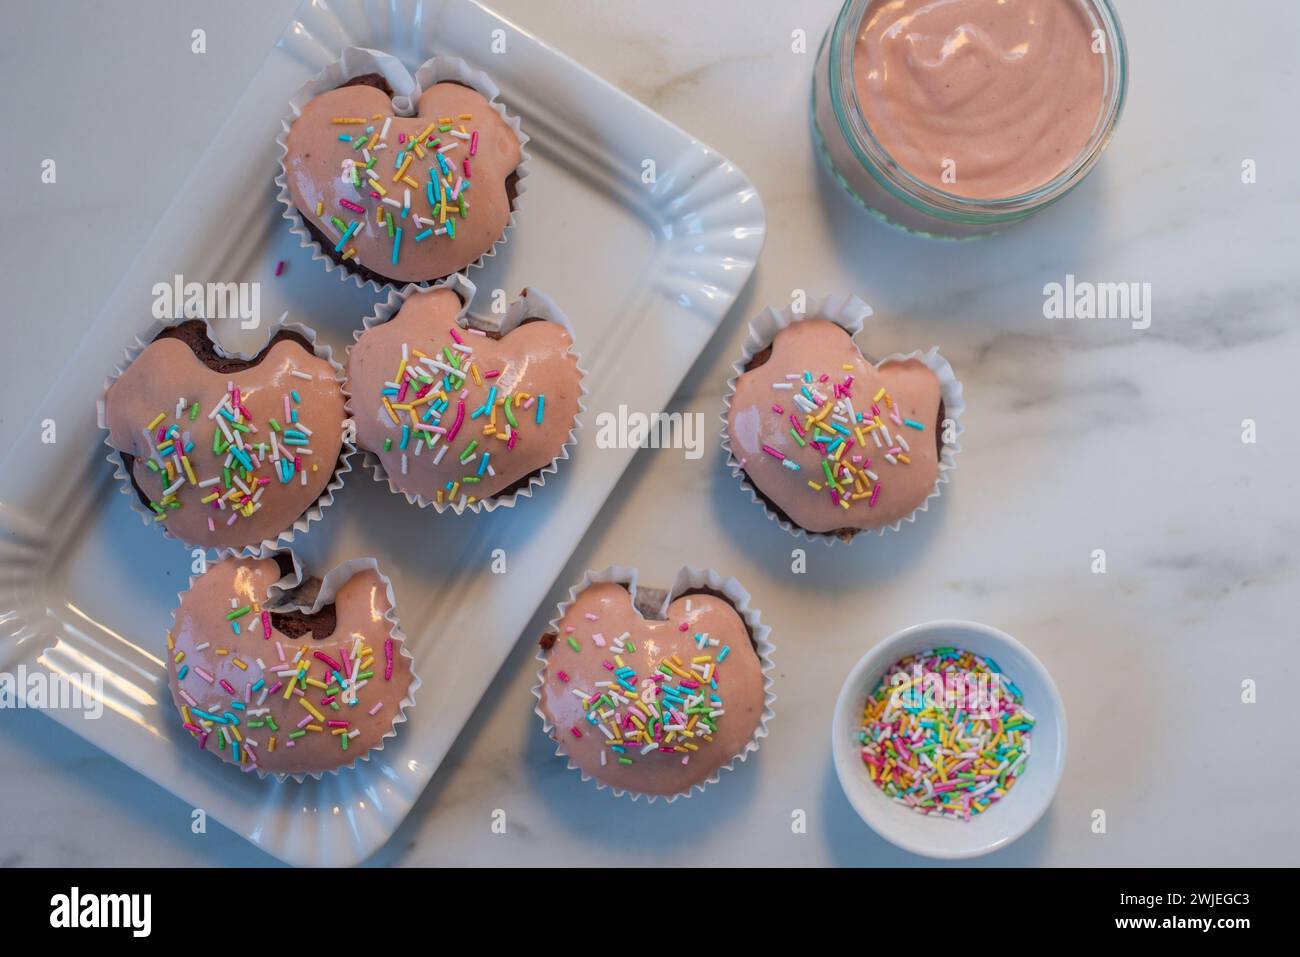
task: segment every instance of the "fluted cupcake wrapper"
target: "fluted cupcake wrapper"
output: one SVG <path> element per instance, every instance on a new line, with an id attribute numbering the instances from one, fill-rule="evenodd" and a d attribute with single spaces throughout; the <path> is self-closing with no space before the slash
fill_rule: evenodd
<path id="1" fill-rule="evenodd" d="M 146 526 L 161 526 L 164 536 L 181 542 L 188 548 L 212 549 L 218 557 L 262 557 L 293 544 L 298 537 L 307 533 L 311 525 L 320 520 L 344 482 L 344 476 L 351 471 L 351 459 L 357 449 L 349 439 L 350 430 L 345 419 L 343 439 L 338 459 L 330 479 L 315 503 L 273 538 L 267 538 L 258 543 L 239 546 L 213 546 L 185 541 L 168 529 L 165 522 L 156 522 L 154 513 L 141 503 L 120 451 L 112 445 L 107 423 L 105 396 L 110 388 L 161 332 L 186 320 L 159 321 L 143 336 L 137 336 L 134 344 L 125 349 L 125 358 L 105 380 L 103 391 L 97 403 L 97 424 L 104 432 L 104 444 L 110 450 L 107 459 L 113 466 L 120 493 L 126 495 L 131 508 L 139 515 Z M 342 390 L 346 370 L 333 356 L 331 346 L 317 341 L 317 332 L 304 324 L 287 320 L 287 313 L 270 326 L 263 349 L 282 331 L 298 333 L 307 339 L 315 356 L 329 363 Z M 220 356 L 247 361 L 255 358 L 262 350 L 248 352 L 229 350 L 222 345 L 210 319 L 205 319 L 206 334 Z"/>
<path id="2" fill-rule="evenodd" d="M 721 593 L 728 599 L 749 629 L 760 661 L 764 684 L 764 709 L 758 725 L 743 749 L 719 767 L 705 780 L 671 795 L 651 795 L 616 787 L 589 775 L 567 756 L 562 745 L 563 740 L 542 708 L 542 695 L 548 658 L 544 649 L 536 657 L 541 663 L 532 692 L 536 700 L 535 713 L 541 719 L 544 733 L 556 744 L 556 756 L 564 758 L 568 768 L 578 772 L 583 780 L 593 782 L 598 790 L 610 790 L 616 797 L 643 798 L 650 804 L 661 798 L 670 804 L 680 798 L 688 798 L 719 781 L 723 772 L 732 770 L 758 749 L 768 733 L 768 723 L 774 715 L 773 669 L 772 654 L 776 648 L 770 638 L 771 628 L 762 622 L 760 609 L 750 607 L 750 594 L 734 577 L 724 576 L 714 570 L 681 566 L 658 611 L 663 616 L 676 598 L 684 593 L 706 589 Z M 555 616 L 549 621 L 549 628 L 558 634 L 561 620 L 582 592 L 596 583 L 616 583 L 628 586 L 635 608 L 639 570 L 631 566 L 610 566 L 600 570 L 587 570 L 579 584 L 570 588 L 567 599 L 559 603 Z"/>
<path id="3" fill-rule="evenodd" d="M 561 325 L 573 340 L 577 340 L 570 320 L 549 295 L 530 287 L 508 306 L 504 316 L 487 318 L 470 314 L 469 310 L 477 293 L 476 285 L 464 275 L 457 274 L 433 287 L 411 283 L 399 289 L 392 289 L 385 300 L 377 304 L 374 311 L 363 319 L 362 329 L 353 332 L 354 344 L 367 331 L 392 319 L 411 295 L 439 288 L 451 289 L 463 303 L 455 318 L 458 324 L 504 335 L 529 318 L 538 318 Z M 586 376 L 575 342 L 569 351 L 574 355 L 579 376 L 578 410 L 566 440 L 557 454 L 545 467 L 530 477 L 528 485 L 507 495 L 498 495 L 470 503 L 462 500 L 439 502 L 401 489 L 374 452 L 363 448 L 362 466 L 371 470 L 375 480 L 386 483 L 393 493 L 403 495 L 408 502 L 422 508 L 432 507 L 439 513 L 450 510 L 456 514 L 490 512 L 498 508 L 513 508 L 521 498 L 531 498 L 535 490 L 544 486 L 548 476 L 558 472 L 560 462 L 567 461 L 575 445 L 586 408 L 584 400 L 587 395 Z M 354 421 L 357 414 L 349 378 L 344 385 L 347 415 Z"/>
<path id="4" fill-rule="evenodd" d="M 327 66 L 296 91 L 289 101 L 289 113 L 281 122 L 282 130 L 276 141 L 280 149 L 278 174 L 274 180 L 284 217 L 290 224 L 290 232 L 299 238 L 301 247 L 312 250 L 312 259 L 322 263 L 327 273 L 337 271 L 339 280 L 379 292 L 404 286 L 400 281 L 365 278 L 334 259 L 313 236 L 294 202 L 288 186 L 285 161 L 288 151 L 287 139 L 292 124 L 313 97 L 337 88 L 355 77 L 376 73 L 383 75 L 394 92 L 391 99 L 395 116 L 412 116 L 422 91 L 440 82 L 455 82 L 473 89 L 482 95 L 515 133 L 520 142 L 520 161 L 515 169 L 516 191 L 508 224 L 489 250 L 451 275 L 409 285 L 427 288 L 441 281 L 483 266 L 508 240 L 509 233 L 515 226 L 522 198 L 527 188 L 530 157 L 525 147 L 530 138 L 523 132 L 519 118 L 510 114 L 499 100 L 500 90 L 487 74 L 457 57 L 435 56 L 425 61 L 413 76 L 396 56 L 380 51 L 361 47 L 348 47 L 342 51 L 338 60 Z"/>
<path id="5" fill-rule="evenodd" d="M 809 531 L 777 513 L 759 493 L 732 450 L 729 429 L 729 416 L 737 382 L 755 356 L 771 345 L 778 333 L 791 324 L 808 319 L 825 319 L 841 327 L 855 340 L 864 327 L 864 320 L 872 315 L 872 308 L 854 295 L 809 300 L 805 311 L 795 312 L 793 305 L 777 310 L 769 307 L 750 322 L 740 359 L 733 363 L 733 374 L 728 380 L 722 415 L 721 445 L 725 453 L 727 466 L 754 503 L 762 508 L 767 517 L 798 538 L 832 544 L 843 540 L 833 533 Z M 960 420 L 965 408 L 963 389 L 950 364 L 939 352 L 937 346 L 923 352 L 895 353 L 870 362 L 878 368 L 886 363 L 915 359 L 926 365 L 938 378 L 946 418 L 954 423 L 953 442 L 944 442 L 940 452 L 936 482 L 928 497 L 908 515 L 894 522 L 858 531 L 883 535 L 887 531 L 898 531 L 904 522 L 914 522 L 918 514 L 928 510 L 930 502 L 939 497 L 951 471 L 956 468 L 956 455 L 961 450 L 960 437 L 964 430 Z"/>
<path id="6" fill-rule="evenodd" d="M 334 600 L 340 588 L 358 574 L 367 571 L 374 571 L 385 585 L 389 608 L 385 615 L 395 650 L 411 663 L 411 683 L 399 705 L 392 725 L 373 747 L 362 753 L 358 753 L 351 763 L 318 772 L 267 772 L 254 765 L 245 767 L 263 779 L 272 778 L 282 782 L 291 780 L 300 784 L 310 777 L 318 781 L 326 774 L 337 774 L 369 759 L 372 754 L 382 751 L 386 741 L 398 734 L 398 726 L 407 720 L 407 713 L 415 704 L 415 694 L 423 682 L 415 668 L 415 660 L 406 647 L 406 637 L 400 626 L 395 595 L 390 578 L 385 574 L 376 558 L 366 557 L 349 560 L 337 564 L 320 579 L 320 587 L 310 602 L 295 601 L 295 593 L 305 581 L 301 562 L 291 548 L 275 549 L 264 555 L 243 557 L 271 559 L 282 553 L 292 561 L 292 571 L 269 586 L 265 606 L 279 612 L 294 610 L 313 615 Z M 177 605 L 172 614 L 172 625 L 175 629 L 175 615 L 186 592 L 177 592 Z M 202 576 L 190 575 L 186 591 Z M 234 561 L 241 557 L 231 556 Z"/>

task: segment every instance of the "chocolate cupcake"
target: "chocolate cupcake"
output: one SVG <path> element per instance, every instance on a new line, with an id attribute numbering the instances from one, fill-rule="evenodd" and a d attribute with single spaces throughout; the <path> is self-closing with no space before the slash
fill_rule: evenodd
<path id="1" fill-rule="evenodd" d="M 147 344 L 128 351 L 126 365 L 108 382 L 98 413 L 122 487 L 139 513 L 188 545 L 249 554 L 290 540 L 320 514 L 341 484 L 352 446 L 344 441 L 345 417 L 340 367 L 331 360 L 328 348 L 317 348 L 310 329 L 281 323 L 261 352 L 251 356 L 224 352 L 202 320 L 188 320 L 162 330 Z"/>
<path id="2" fill-rule="evenodd" d="M 295 558 L 283 551 L 265 559 L 229 559 L 213 565 L 182 594 L 168 637 L 168 683 L 185 731 L 204 749 L 247 771 L 303 778 L 338 770 L 381 749 L 405 717 L 419 683 L 395 615 L 392 585 L 372 558 L 341 564 L 321 579 L 304 580 Z"/>
<path id="3" fill-rule="evenodd" d="M 507 232 L 519 194 L 524 137 L 517 123 L 495 99 L 498 92 L 486 75 L 453 58 L 433 58 L 411 79 L 399 62 L 385 54 L 352 49 L 334 66 L 314 79 L 292 102 L 293 116 L 284 126 L 280 200 L 303 243 L 362 282 L 380 284 L 431 283 L 481 263 Z"/>
<path id="4" fill-rule="evenodd" d="M 368 320 L 348 353 L 348 411 L 356 423 L 356 439 L 376 477 L 415 504 L 460 512 L 513 505 L 519 496 L 530 496 L 570 453 L 582 409 L 583 377 L 568 321 L 546 294 L 526 289 L 501 318 L 481 319 L 467 314 L 475 289 L 464 277 L 454 277 L 448 284 L 429 290 L 414 288 L 392 293 Z"/>
<path id="5" fill-rule="evenodd" d="M 955 464 L 963 402 L 961 386 L 938 351 L 891 356 L 876 363 L 864 357 L 853 340 L 870 308 L 853 298 L 840 302 L 827 302 L 805 314 L 767 312 L 752 324 L 742 360 L 736 364 L 725 416 L 724 445 L 732 471 L 771 517 L 793 532 L 829 541 L 849 541 L 861 531 L 895 529 L 926 508 Z"/>
<path id="6" fill-rule="evenodd" d="M 713 572 L 683 568 L 669 592 L 638 587 L 634 568 L 613 568 L 589 573 L 571 593 L 540 643 L 542 665 L 534 691 L 543 727 L 571 768 L 620 795 L 679 798 L 718 780 L 721 772 L 757 749 L 772 713 L 769 630 L 748 603 L 749 595 L 736 581 Z"/>

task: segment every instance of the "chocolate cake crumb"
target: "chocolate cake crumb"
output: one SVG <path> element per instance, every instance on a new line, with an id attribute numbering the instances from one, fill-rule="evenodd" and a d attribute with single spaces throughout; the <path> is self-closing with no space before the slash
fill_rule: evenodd
<path id="1" fill-rule="evenodd" d="M 284 612 L 271 612 L 272 626 L 290 638 L 298 638 L 308 634 L 316 641 L 324 640 L 333 633 L 337 625 L 337 614 L 335 606 L 331 603 L 312 615 L 300 611 Z"/>

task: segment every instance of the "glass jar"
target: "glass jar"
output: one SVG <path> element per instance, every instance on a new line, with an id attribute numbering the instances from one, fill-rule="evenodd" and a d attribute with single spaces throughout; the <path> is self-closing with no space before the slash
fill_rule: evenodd
<path id="1" fill-rule="evenodd" d="M 865 13 L 874 0 L 847 0 L 821 44 L 815 68 L 812 99 L 812 119 L 817 149 L 840 184 L 874 216 L 908 231 L 941 238 L 965 238 L 998 231 L 1054 203 L 1081 182 L 1095 165 L 1111 139 L 1124 105 L 1127 83 L 1127 52 L 1122 29 L 1110 0 L 1076 0 L 1094 27 L 1105 36 L 1102 106 L 1088 143 L 1074 161 L 1047 183 L 1031 191 L 1006 198 L 976 199 L 947 192 L 917 179 L 890 157 L 866 122 L 859 106 L 853 63 L 858 35 Z"/>

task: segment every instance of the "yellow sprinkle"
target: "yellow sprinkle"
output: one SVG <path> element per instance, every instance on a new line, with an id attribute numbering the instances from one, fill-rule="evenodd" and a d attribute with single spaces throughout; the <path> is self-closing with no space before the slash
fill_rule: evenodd
<path id="1" fill-rule="evenodd" d="M 416 190 L 420 190 L 420 183 L 409 176 L 404 176 L 401 180 L 402 183 Z"/>
<path id="2" fill-rule="evenodd" d="M 477 364 L 472 364 L 471 368 L 476 384 L 481 387 L 483 385 L 483 381 L 478 371 Z"/>
<path id="3" fill-rule="evenodd" d="M 322 726 L 317 724 L 312 723 L 305 726 L 307 730 L 315 732 L 320 732 L 324 730 Z"/>
<path id="4" fill-rule="evenodd" d="M 323 213 L 323 202 L 318 201 L 316 205 L 316 214 L 319 218 Z"/>
<path id="5" fill-rule="evenodd" d="M 816 482 L 811 480 L 809 480 L 807 484 L 811 488 L 816 491 L 820 491 L 823 490 L 823 486 Z"/>
<path id="6" fill-rule="evenodd" d="M 316 678 L 306 678 L 305 683 L 310 686 L 315 687 L 321 690 L 328 690 L 328 685 Z"/>
<path id="7" fill-rule="evenodd" d="M 173 659 L 175 663 L 179 664 L 184 660 L 185 656 L 185 651 L 177 651 Z"/>
<path id="8" fill-rule="evenodd" d="M 357 253 L 355 247 L 349 247 L 341 258 L 341 260 L 346 260 L 352 257 Z"/>
<path id="9" fill-rule="evenodd" d="M 268 752 L 273 753 L 276 748 L 276 736 L 272 735 L 269 740 Z"/>
<path id="10" fill-rule="evenodd" d="M 393 178 L 393 182 L 400 182 L 405 174 L 407 168 L 412 161 L 413 157 L 408 153 L 403 159 L 396 172 Z"/>
<path id="11" fill-rule="evenodd" d="M 394 424 L 401 425 L 400 420 L 387 397 L 383 397 L 383 404 Z"/>
<path id="12" fill-rule="evenodd" d="M 247 671 L 248 667 L 247 664 L 240 659 L 236 657 L 237 658 L 232 658 L 232 662 L 234 665 L 242 670 Z"/>
<path id="13" fill-rule="evenodd" d="M 168 650 L 174 650 L 175 644 L 172 633 L 169 629 L 166 633 L 166 641 Z"/>
<path id="14" fill-rule="evenodd" d="M 364 118 L 352 117 L 333 117 L 331 122 L 335 124 L 364 124 L 368 121 Z"/>
<path id="15" fill-rule="evenodd" d="M 885 395 L 886 391 L 882 386 L 874 396 L 872 401 L 877 402 Z"/>
<path id="16" fill-rule="evenodd" d="M 297 699 L 299 704 L 315 718 L 319 721 L 325 721 L 324 717 L 311 703 L 305 696 Z"/>
<path id="17" fill-rule="evenodd" d="M 905 464 L 910 464 L 910 458 L 906 454 L 900 453 L 896 456 L 897 459 Z"/>

